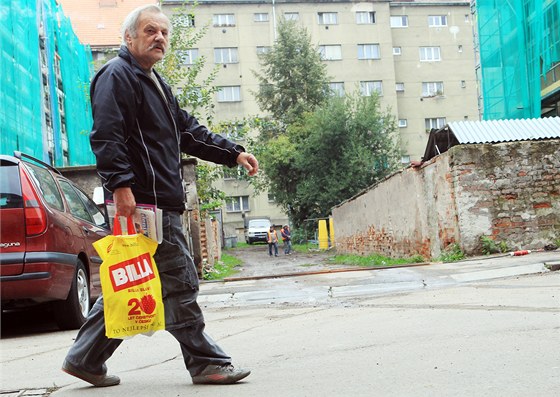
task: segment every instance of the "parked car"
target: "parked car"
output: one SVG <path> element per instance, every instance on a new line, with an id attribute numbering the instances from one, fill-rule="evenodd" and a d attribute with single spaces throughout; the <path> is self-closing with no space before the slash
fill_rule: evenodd
<path id="1" fill-rule="evenodd" d="M 105 216 L 87 194 L 66 178 L 56 169 L 32 157 L 16 151 L 13 156 L 0 154 L 0 289 L 2 310 L 15 309 L 43 303 L 52 306 L 55 320 L 61 329 L 76 329 L 83 324 L 93 301 L 101 292 L 99 274 L 100 258 L 91 244 L 109 233 Z"/>
<path id="2" fill-rule="evenodd" d="M 259 241 L 267 242 L 267 234 L 271 225 L 271 222 L 269 218 L 256 218 L 254 219 L 250 219 L 247 221 L 247 225 L 245 229 L 245 239 L 248 244 Z"/>

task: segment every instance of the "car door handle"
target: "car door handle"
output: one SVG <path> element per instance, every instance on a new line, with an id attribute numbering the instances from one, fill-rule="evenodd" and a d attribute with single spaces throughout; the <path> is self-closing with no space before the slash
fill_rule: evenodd
<path id="1" fill-rule="evenodd" d="M 90 230 L 88 228 L 84 227 L 82 227 L 82 229 L 86 235 L 89 235 L 90 234 Z"/>

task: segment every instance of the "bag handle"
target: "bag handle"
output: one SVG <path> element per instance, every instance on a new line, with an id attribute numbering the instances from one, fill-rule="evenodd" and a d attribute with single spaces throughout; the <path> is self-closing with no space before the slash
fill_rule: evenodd
<path id="1" fill-rule="evenodd" d="M 120 215 L 116 212 L 115 217 L 113 231 L 113 235 L 122 235 L 122 229 L 120 221 Z M 131 216 L 127 216 L 129 217 L 126 217 L 127 221 L 127 231 L 130 236 L 131 233 L 129 232 L 133 231 L 135 235 L 136 233 L 136 229 L 133 221 Z"/>

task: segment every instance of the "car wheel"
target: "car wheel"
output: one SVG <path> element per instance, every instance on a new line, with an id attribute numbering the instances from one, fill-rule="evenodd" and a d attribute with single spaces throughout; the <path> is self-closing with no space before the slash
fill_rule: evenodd
<path id="1" fill-rule="evenodd" d="M 88 275 L 85 267 L 82 261 L 78 259 L 77 261 L 76 270 L 70 291 L 66 300 L 55 303 L 54 308 L 55 319 L 59 327 L 63 329 L 76 329 L 81 327 L 85 321 L 90 308 L 90 293 Z"/>

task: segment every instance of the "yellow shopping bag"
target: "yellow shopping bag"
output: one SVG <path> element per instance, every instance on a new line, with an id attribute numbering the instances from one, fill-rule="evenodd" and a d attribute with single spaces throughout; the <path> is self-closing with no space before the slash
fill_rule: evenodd
<path id="1" fill-rule="evenodd" d="M 122 339 L 139 334 L 151 335 L 155 331 L 165 329 L 165 320 L 160 278 L 153 256 L 158 246 L 157 242 L 140 233 L 129 235 L 122 235 L 118 216 L 115 216 L 114 229 L 114 234 L 103 238 L 92 244 L 103 260 L 100 270 L 100 274 L 104 304 L 104 310 L 106 333 L 106 337 Z M 131 219 L 127 218 L 127 230 L 135 230 Z"/>

